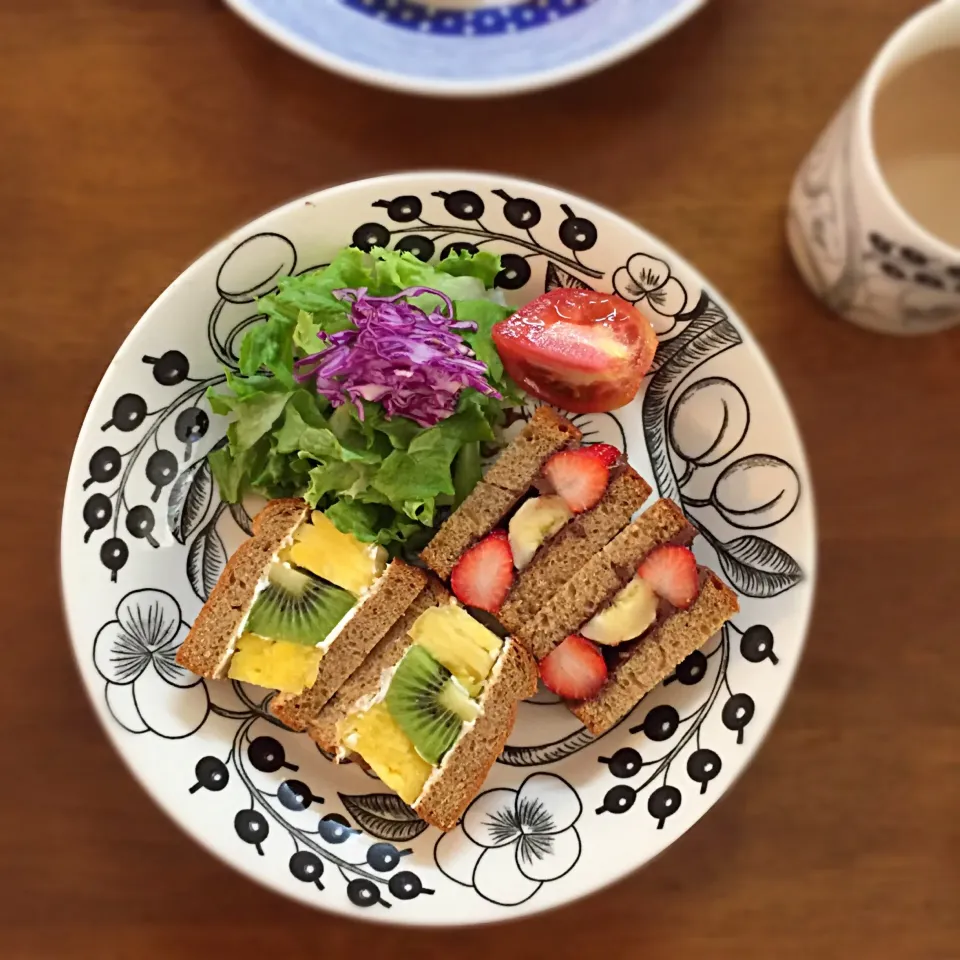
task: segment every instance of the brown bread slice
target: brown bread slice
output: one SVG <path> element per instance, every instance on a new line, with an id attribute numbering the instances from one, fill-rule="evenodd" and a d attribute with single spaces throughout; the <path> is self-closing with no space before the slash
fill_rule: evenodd
<path id="1" fill-rule="evenodd" d="M 581 440 L 581 430 L 549 406 L 540 406 L 519 434 L 503 451 L 484 476 L 487 482 L 520 495 L 528 489 L 536 478 L 546 460 L 556 452 Z"/>
<path id="2" fill-rule="evenodd" d="M 559 589 L 531 620 L 527 621 L 515 633 L 531 650 L 538 660 L 542 660 L 561 642 L 610 601 L 616 593 L 632 579 L 641 560 L 657 546 L 667 542 L 690 543 L 695 533 L 678 506 L 668 499 L 661 499 L 628 526 L 588 561 Z"/>
<path id="3" fill-rule="evenodd" d="M 382 673 L 397 664 L 412 641 L 407 633 L 417 618 L 429 607 L 448 602 L 451 598 L 445 588 L 434 577 L 429 577 L 428 583 L 401 616 L 378 642 L 364 661 L 340 687 L 334 695 L 307 724 L 307 730 L 311 738 L 327 753 L 336 753 L 338 743 L 337 725 L 350 711 L 356 702 L 365 696 L 376 693 L 379 688 Z"/>
<path id="4" fill-rule="evenodd" d="M 470 546 L 494 529 L 519 499 L 519 495 L 481 480 L 454 513 L 447 519 L 422 553 L 423 560 L 439 575 L 446 578 L 462 555 Z"/>
<path id="5" fill-rule="evenodd" d="M 523 635 L 523 627 L 566 582 L 631 521 L 631 517 L 640 509 L 651 492 L 651 487 L 629 466 L 611 481 L 603 497 L 593 509 L 571 521 L 537 551 L 530 563 L 519 574 L 497 618 L 512 634 Z"/>
<path id="6" fill-rule="evenodd" d="M 514 639 L 508 638 L 489 681 L 480 697 L 482 712 L 472 728 L 461 736 L 444 759 L 438 776 L 430 780 L 412 807 L 423 820 L 445 831 L 453 829 L 469 805 L 479 792 L 490 770 L 500 755 L 514 725 L 519 702 L 533 695 L 537 689 L 538 672 L 534 660 L 526 649 Z"/>
<path id="7" fill-rule="evenodd" d="M 588 700 L 567 703 L 571 710 L 593 734 L 601 734 L 610 729 L 636 705 L 642 697 L 664 680 L 681 661 L 705 644 L 739 609 L 737 596 L 710 571 L 705 571 L 706 578 L 698 598 L 690 608 L 676 612 L 640 641 L 635 648 L 610 674 L 605 685 L 596 696 Z"/>
<path id="8" fill-rule="evenodd" d="M 271 712 L 291 729 L 304 731 L 338 689 L 362 663 L 373 648 L 398 620 L 427 584 L 427 573 L 398 559 L 392 561 L 330 646 L 320 661 L 317 679 L 311 687 L 298 694 L 277 694 L 270 704 Z"/>
<path id="9" fill-rule="evenodd" d="M 447 579 L 460 556 L 475 542 L 490 532 L 539 476 L 543 465 L 550 456 L 567 446 L 579 442 L 582 434 L 575 426 L 550 407 L 540 406 L 518 435 L 502 452 L 479 485 L 464 502 L 442 525 L 420 556 L 440 578 Z"/>
<path id="10" fill-rule="evenodd" d="M 257 588 L 277 554 L 292 537 L 294 532 L 309 516 L 309 506 L 301 499 L 286 498 L 273 500 L 266 504 L 253 521 L 253 537 L 241 544 L 230 558 L 214 589 L 194 621 L 193 626 L 177 652 L 176 662 L 199 676 L 213 679 L 223 676 L 229 663 L 229 652 L 251 608 Z"/>

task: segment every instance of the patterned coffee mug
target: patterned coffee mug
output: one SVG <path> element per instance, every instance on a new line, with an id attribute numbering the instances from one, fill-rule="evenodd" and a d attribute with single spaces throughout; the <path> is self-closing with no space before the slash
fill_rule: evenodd
<path id="1" fill-rule="evenodd" d="M 909 335 L 939 331 L 960 323 L 960 249 L 925 229 L 901 206 L 883 175 L 875 150 L 872 120 L 877 93 L 887 80 L 914 62 L 944 48 L 960 50 L 960 0 L 940 0 L 903 24 L 878 53 L 861 83 L 846 102 L 799 169 L 790 193 L 787 229 L 788 242 L 800 273 L 816 295 L 844 318 L 869 329 L 885 333 Z M 947 188 L 960 191 L 960 181 Z"/>

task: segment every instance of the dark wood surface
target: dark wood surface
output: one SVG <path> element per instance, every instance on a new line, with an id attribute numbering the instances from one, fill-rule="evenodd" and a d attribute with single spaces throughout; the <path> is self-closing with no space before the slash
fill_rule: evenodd
<path id="1" fill-rule="evenodd" d="M 718 0 L 654 48 L 599 76 L 535 96 L 450 106 L 360 87 L 307 65 L 266 42 L 213 0 L 8 0 L 0 5 L 0 266 L 3 289 L 0 502 L 4 503 L 2 737 L 0 953 L 4 958 L 110 958 L 417 955 L 421 960 L 536 957 L 755 960 L 960 957 L 960 632 L 957 611 L 960 523 L 960 330 L 926 339 L 884 339 L 831 319 L 798 281 L 782 244 L 784 199 L 795 167 L 887 33 L 920 5 L 914 0 Z M 816 610 L 806 655 L 787 705 L 757 760 L 719 805 L 657 861 L 611 890 L 552 915 L 471 932 L 394 931 L 311 912 L 252 885 L 186 840 L 133 782 L 99 730 L 75 672 L 59 609 L 56 533 L 67 465 L 84 410 L 109 359 L 144 308 L 196 255 L 228 230 L 282 201 L 326 184 L 389 170 L 446 166 L 491 169 L 556 183 L 618 209 L 663 237 L 699 266 L 747 318 L 784 381 L 809 448 L 818 497 L 821 555 Z M 444 136 L 423 134 L 431 123 L 452 127 Z"/>

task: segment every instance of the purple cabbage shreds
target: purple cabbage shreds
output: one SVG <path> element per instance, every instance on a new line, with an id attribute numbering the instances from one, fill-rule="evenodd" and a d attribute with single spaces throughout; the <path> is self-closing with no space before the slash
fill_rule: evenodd
<path id="1" fill-rule="evenodd" d="M 324 350 L 295 362 L 295 377 L 300 383 L 315 379 L 317 392 L 330 400 L 335 407 L 352 400 L 363 419 L 362 400 L 381 403 L 387 417 L 404 416 L 427 428 L 455 413 L 457 395 L 465 386 L 501 400 L 501 396 L 485 379 L 486 369 L 455 330 L 476 330 L 476 323 L 454 321 L 454 305 L 444 293 L 430 288 L 414 287 L 390 297 L 370 297 L 364 289 L 334 291 L 335 298 L 351 302 L 351 319 L 357 328 L 318 337 L 327 344 Z M 433 294 L 443 303 L 429 314 L 406 299 L 424 294 Z"/>

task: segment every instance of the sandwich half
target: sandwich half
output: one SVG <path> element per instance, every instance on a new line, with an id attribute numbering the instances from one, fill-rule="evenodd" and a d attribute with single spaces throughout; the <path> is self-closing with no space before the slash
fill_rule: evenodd
<path id="1" fill-rule="evenodd" d="M 529 489 L 540 474 L 544 463 L 555 453 L 580 441 L 581 434 L 578 428 L 549 407 L 540 406 L 520 433 L 500 454 L 495 462 L 458 508 L 442 525 L 421 554 L 422 559 L 442 580 L 449 578 L 454 566 L 466 550 L 493 530 Z"/>
<path id="2" fill-rule="evenodd" d="M 568 706 L 593 734 L 603 733 L 620 721 L 642 697 L 668 676 L 680 662 L 704 644 L 739 610 L 737 597 L 712 571 L 697 565 L 688 549 L 696 533 L 674 502 L 662 498 L 597 553 L 524 626 L 520 637 L 535 655 L 545 678 L 564 660 L 564 647 L 589 641 L 598 647 L 606 664 L 606 678 L 598 692 L 586 698 L 568 700 Z"/>
<path id="3" fill-rule="evenodd" d="M 494 613 L 507 631 L 519 635 L 547 600 L 585 563 L 627 525 L 652 492 L 650 486 L 627 463 L 623 455 L 608 445 L 580 446 L 580 430 L 549 407 L 540 407 L 520 434 L 506 448 L 463 504 L 451 515 L 422 553 L 422 558 L 440 578 L 450 578 L 454 592 L 463 603 Z"/>
<path id="4" fill-rule="evenodd" d="M 324 749 L 341 759 L 360 758 L 424 820 L 444 830 L 452 829 L 480 789 L 512 730 L 519 702 L 537 691 L 537 670 L 533 658 L 523 645 L 511 638 L 502 639 L 470 615 L 438 582 L 432 581 L 308 727 L 310 735 Z"/>
<path id="5" fill-rule="evenodd" d="M 356 668 L 426 583 L 426 574 L 397 560 L 387 564 L 385 550 L 375 545 L 367 545 L 338 530 L 321 512 L 311 511 L 304 501 L 290 498 L 270 501 L 253 520 L 253 536 L 236 550 L 178 652 L 176 662 L 202 677 L 237 679 L 280 691 L 276 713 L 294 721 L 303 713 L 315 713 Z"/>

